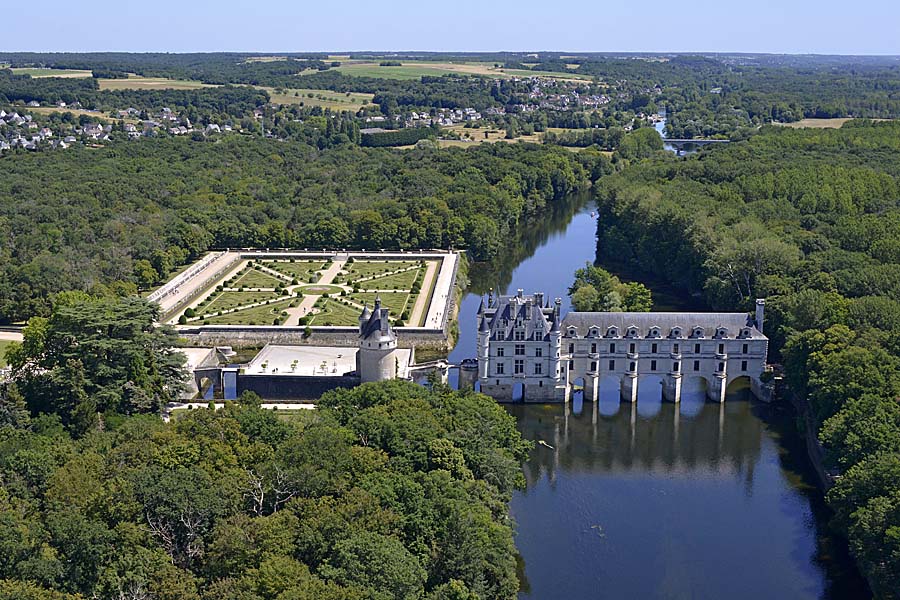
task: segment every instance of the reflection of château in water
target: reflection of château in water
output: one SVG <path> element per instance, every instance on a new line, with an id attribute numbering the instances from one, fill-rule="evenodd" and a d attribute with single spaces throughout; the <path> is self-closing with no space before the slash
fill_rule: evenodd
<path id="1" fill-rule="evenodd" d="M 546 474 L 553 482 L 559 473 L 572 472 L 641 473 L 652 472 L 691 476 L 732 477 L 741 473 L 748 482 L 752 481 L 754 467 L 759 459 L 764 425 L 761 420 L 750 416 L 752 410 L 765 410 L 764 406 L 741 400 L 740 393 L 724 403 L 706 403 L 699 399 L 696 414 L 682 414 L 682 409 L 678 404 L 662 403 L 658 413 L 649 417 L 639 414 L 636 404 L 622 403 L 613 415 L 600 414 L 597 405 L 585 401 L 580 415 L 573 414 L 572 405 L 508 406 L 523 428 L 523 437 L 539 442 L 524 468 L 529 486 Z M 750 397 L 746 390 L 742 394 L 745 399 Z"/>

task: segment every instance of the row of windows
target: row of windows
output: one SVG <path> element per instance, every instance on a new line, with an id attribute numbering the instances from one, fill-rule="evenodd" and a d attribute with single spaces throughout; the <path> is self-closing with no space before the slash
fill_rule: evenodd
<path id="1" fill-rule="evenodd" d="M 656 360 L 650 360 L 650 372 L 656 371 L 658 367 Z M 613 372 L 616 368 L 616 360 L 610 360 L 608 364 L 608 369 Z M 700 361 L 696 359 L 693 363 L 693 371 L 700 371 Z M 746 371 L 748 367 L 748 361 L 745 360 L 741 362 L 740 371 Z M 592 360 L 589 371 L 596 372 L 598 363 Z M 676 360 L 673 364 L 673 372 L 678 372 L 680 369 L 680 363 Z M 636 363 L 632 360 L 629 364 L 629 371 L 634 372 L 636 369 Z M 718 371 L 724 371 L 724 362 L 718 362 Z M 569 371 L 574 371 L 574 362 L 569 361 Z"/>
<path id="2" fill-rule="evenodd" d="M 676 354 L 680 353 L 680 343 L 674 343 L 671 352 Z M 590 347 L 590 354 L 597 354 L 597 343 L 592 343 Z M 651 345 L 651 353 L 659 353 L 659 348 L 657 342 Z M 701 354 L 701 344 L 698 343 L 694 345 L 694 354 Z M 630 343 L 628 352 L 632 354 L 636 352 L 636 343 Z M 609 343 L 609 353 L 615 353 L 617 346 L 615 343 Z M 718 354 L 725 354 L 725 345 L 720 343 L 718 346 Z M 747 354 L 749 350 L 749 345 L 745 343 L 742 346 L 741 354 Z M 569 343 L 569 354 L 575 354 L 575 344 Z M 498 356 L 502 356 L 502 350 L 498 348 Z"/>
<path id="3" fill-rule="evenodd" d="M 522 359 L 516 359 L 513 366 L 515 375 L 522 375 L 525 371 L 525 361 Z M 533 368 L 533 375 L 543 375 L 543 363 L 536 363 Z M 496 363 L 496 374 L 501 375 L 505 374 L 505 367 L 504 363 Z"/>

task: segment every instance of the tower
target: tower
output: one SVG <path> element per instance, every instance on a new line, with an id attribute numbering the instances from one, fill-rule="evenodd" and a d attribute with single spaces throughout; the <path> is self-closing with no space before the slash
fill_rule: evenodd
<path id="1" fill-rule="evenodd" d="M 392 379 L 397 377 L 397 357 L 395 351 L 397 347 L 397 337 L 389 322 L 389 310 L 381 307 L 380 297 L 376 297 L 373 309 L 366 319 L 368 308 L 364 307 L 360 317 L 359 349 L 357 355 L 357 369 L 362 383 Z"/>
<path id="2" fill-rule="evenodd" d="M 549 350 L 550 362 L 549 375 L 559 381 L 560 377 L 560 367 L 561 339 L 562 335 L 561 331 L 560 316 L 561 299 L 556 297 L 553 312 L 553 317 L 549 334 L 550 346 Z"/>

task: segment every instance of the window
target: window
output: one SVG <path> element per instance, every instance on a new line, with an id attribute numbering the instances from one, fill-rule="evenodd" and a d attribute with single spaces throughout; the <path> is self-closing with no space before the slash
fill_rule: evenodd
<path id="1" fill-rule="evenodd" d="M 514 362 L 514 374 L 519 375 L 524 373 L 524 360 L 520 359 L 516 359 Z"/>
<path id="2" fill-rule="evenodd" d="M 633 354 L 634 352 L 635 354 L 635 343 L 631 343 L 629 347 L 629 352 Z"/>
<path id="3" fill-rule="evenodd" d="M 541 375 L 542 373 L 542 363 L 536 363 L 534 366 L 534 374 L 537 375 Z"/>
<path id="4" fill-rule="evenodd" d="M 615 370 L 615 360 L 610 360 L 609 363 L 609 370 L 611 371 Z"/>
<path id="5" fill-rule="evenodd" d="M 744 343 L 746 344 L 742 344 L 742 352 L 743 354 L 747 354 L 748 352 L 748 344 Z"/>
<path id="6" fill-rule="evenodd" d="M 652 371 L 656 371 L 657 367 L 657 361 L 655 360 L 651 360 L 651 364 L 650 369 Z"/>
<path id="7" fill-rule="evenodd" d="M 597 352 L 597 345 L 596 343 L 592 343 L 591 346 L 591 351 L 589 351 L 593 354 Z"/>
<path id="8" fill-rule="evenodd" d="M 741 371 L 746 371 L 747 369 L 747 362 L 746 360 L 741 362 Z"/>
<path id="9" fill-rule="evenodd" d="M 700 369 L 700 362 L 699 360 L 695 360 L 693 363 L 693 370 L 695 371 L 699 371 Z"/>
<path id="10" fill-rule="evenodd" d="M 635 371 L 636 363 L 634 362 L 630 362 L 629 370 L 633 372 Z"/>
<path id="11" fill-rule="evenodd" d="M 540 347 L 537 347 L 535 350 L 535 356 L 538 357 L 542 357 L 542 350 L 544 350 Z"/>
<path id="12" fill-rule="evenodd" d="M 504 355 L 504 346 L 503 348 L 502 346 L 497 348 L 497 354 L 495 354 L 499 357 L 503 357 Z"/>
<path id="13" fill-rule="evenodd" d="M 657 343 L 653 343 L 651 347 L 651 353 L 657 353 L 658 351 L 658 345 Z"/>
<path id="14" fill-rule="evenodd" d="M 499 375 L 503 375 L 504 373 L 504 363 L 501 362 L 496 364 L 496 374 Z"/>
<path id="15" fill-rule="evenodd" d="M 680 366 L 679 362 L 675 361 L 674 363 L 673 361 L 673 372 L 679 372 L 679 368 Z"/>
<path id="16" fill-rule="evenodd" d="M 696 354 L 700 354 L 700 344 L 698 343 L 694 345 L 694 353 Z"/>
<path id="17" fill-rule="evenodd" d="M 517 341 L 524 341 L 525 339 L 525 332 L 520 330 L 516 330 L 514 333 L 514 340 Z"/>
<path id="18" fill-rule="evenodd" d="M 718 344 L 718 354 L 724 354 L 724 344 L 720 344 L 722 343 Z"/>
<path id="19" fill-rule="evenodd" d="M 514 350 L 515 355 L 525 355 L 525 345 L 523 344 L 516 344 Z"/>
<path id="20" fill-rule="evenodd" d="M 616 345 L 615 343 L 611 343 L 609 346 L 609 352 L 611 353 L 615 353 L 616 351 Z"/>
<path id="21" fill-rule="evenodd" d="M 673 353 L 678 354 L 680 350 L 680 345 L 677 343 L 676 342 L 673 346 Z"/>
<path id="22" fill-rule="evenodd" d="M 596 361 L 592 361 L 590 364 L 590 371 L 592 372 L 596 372 L 597 370 L 597 363 Z"/>
<path id="23" fill-rule="evenodd" d="M 569 346 L 569 354 L 574 354 L 574 344 L 570 343 Z"/>
<path id="24" fill-rule="evenodd" d="M 718 371 L 720 372 L 724 371 L 724 362 L 719 362 L 718 365 Z"/>

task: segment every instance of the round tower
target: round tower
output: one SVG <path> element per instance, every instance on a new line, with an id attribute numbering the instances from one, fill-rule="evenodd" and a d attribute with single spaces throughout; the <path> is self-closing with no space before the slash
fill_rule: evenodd
<path id="1" fill-rule="evenodd" d="M 549 374 L 558 381 L 560 377 L 561 332 L 560 315 L 561 299 L 556 297 L 549 337 L 550 341 L 550 363 Z"/>
<path id="2" fill-rule="evenodd" d="M 381 307 L 380 298 L 376 297 L 374 307 L 367 320 L 363 323 L 363 315 L 367 312 L 366 308 L 360 316 L 359 349 L 357 355 L 357 369 L 362 383 L 392 379 L 397 378 L 400 367 L 395 351 L 397 347 L 397 337 L 389 323 L 389 310 Z"/>
<path id="3" fill-rule="evenodd" d="M 486 317 L 481 315 L 478 333 L 478 367 L 479 379 L 487 379 L 489 371 L 490 328 Z"/>

